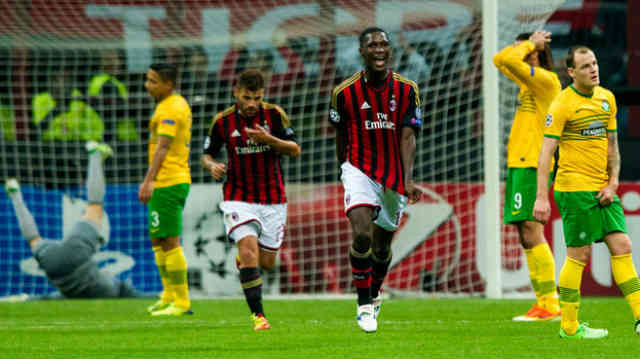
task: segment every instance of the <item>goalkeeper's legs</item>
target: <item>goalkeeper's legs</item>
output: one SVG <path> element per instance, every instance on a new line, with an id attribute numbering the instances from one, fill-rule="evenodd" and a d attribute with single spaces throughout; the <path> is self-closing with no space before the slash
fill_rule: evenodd
<path id="1" fill-rule="evenodd" d="M 104 214 L 104 209 L 103 205 L 106 186 L 103 164 L 104 160 L 113 154 L 111 147 L 104 143 L 100 144 L 94 141 L 87 141 L 86 148 L 89 158 L 87 173 L 87 189 L 88 205 L 83 218 L 88 219 L 101 226 Z M 108 233 L 103 235 L 103 244 L 108 240 Z"/>
<path id="2" fill-rule="evenodd" d="M 20 188 L 18 181 L 14 178 L 11 178 L 6 181 L 5 190 L 13 205 L 14 209 L 23 238 L 29 242 L 32 251 L 35 251 L 36 245 L 40 242 L 41 238 L 33 216 L 26 206 Z"/>

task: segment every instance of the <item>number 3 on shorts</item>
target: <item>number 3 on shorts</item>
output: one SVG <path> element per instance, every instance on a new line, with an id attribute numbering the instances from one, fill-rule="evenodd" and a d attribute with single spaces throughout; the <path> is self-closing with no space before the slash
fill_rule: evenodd
<path id="1" fill-rule="evenodd" d="M 151 211 L 151 226 L 154 227 L 158 227 L 160 223 L 159 219 L 159 215 L 157 211 L 153 211 L 152 213 Z"/>
<path id="2" fill-rule="evenodd" d="M 518 210 L 519 209 L 522 207 L 522 194 L 519 192 L 518 192 L 514 194 L 514 208 Z"/>

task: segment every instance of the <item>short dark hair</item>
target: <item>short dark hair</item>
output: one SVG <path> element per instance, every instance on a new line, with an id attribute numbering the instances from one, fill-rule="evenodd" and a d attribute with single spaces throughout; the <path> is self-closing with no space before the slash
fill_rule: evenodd
<path id="1" fill-rule="evenodd" d="M 574 68 L 575 66 L 575 53 L 579 53 L 583 54 L 587 53 L 592 50 L 588 47 L 583 45 L 576 45 L 568 49 L 567 57 L 566 60 L 566 64 L 567 68 Z"/>
<path id="2" fill-rule="evenodd" d="M 158 63 L 152 64 L 149 68 L 158 73 L 160 77 L 163 81 L 171 81 L 175 86 L 177 83 L 178 72 L 176 66 L 166 63 Z"/>
<path id="3" fill-rule="evenodd" d="M 257 69 L 248 69 L 241 73 L 238 77 L 236 84 L 236 88 L 242 88 L 246 89 L 250 91 L 257 91 L 264 88 L 264 77 L 261 71 Z"/>
<path id="4" fill-rule="evenodd" d="M 528 40 L 532 34 L 531 32 L 525 32 L 517 35 L 516 40 L 517 41 L 521 41 Z"/>
<path id="5" fill-rule="evenodd" d="M 390 37 L 388 33 L 384 29 L 377 27 L 368 27 L 362 31 L 359 37 L 359 41 L 360 47 L 362 47 L 364 43 L 366 36 L 370 34 L 380 32 L 385 34 L 388 40 L 389 39 L 390 41 Z"/>

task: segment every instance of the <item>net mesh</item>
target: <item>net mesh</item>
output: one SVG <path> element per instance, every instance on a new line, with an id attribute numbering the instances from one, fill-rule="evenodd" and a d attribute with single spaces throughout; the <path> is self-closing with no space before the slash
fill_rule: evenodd
<path id="1" fill-rule="evenodd" d="M 271 293 L 353 293 L 348 256 L 351 228 L 344 214 L 333 130 L 327 120 L 331 88 L 361 68 L 356 37 L 363 28 L 375 24 L 390 31 L 394 48 L 394 70 L 419 83 L 425 121 L 419 140 L 414 177 L 425 193 L 420 204 L 409 207 L 393 244 L 394 258 L 386 286 L 391 292 L 412 293 L 482 294 L 484 289 L 481 230 L 486 214 L 481 210 L 483 189 L 481 83 L 482 38 L 480 1 L 407 1 L 291 0 L 256 1 L 190 0 L 186 1 L 64 0 L 3 1 L 0 5 L 0 76 L 1 116 L 0 177 L 17 177 L 43 237 L 61 239 L 86 195 L 84 184 L 87 163 L 83 141 L 100 138 L 113 146 L 116 157 L 105 164 L 108 185 L 105 206 L 111 225 L 111 238 L 102 264 L 143 291 L 159 291 L 160 283 L 148 238 L 145 207 L 137 201 L 137 188 L 147 168 L 148 123 L 155 104 L 144 89 L 144 75 L 151 62 L 175 63 L 180 71 L 179 89 L 193 108 L 191 167 L 194 185 L 185 212 L 183 240 L 190 268 L 189 273 L 193 291 L 208 295 L 239 293 L 234 249 L 224 238 L 219 209 L 220 189 L 199 166 L 203 140 L 214 114 L 233 104 L 232 91 L 234 75 L 249 67 L 261 68 L 267 75 L 266 100 L 281 105 L 289 115 L 303 151 L 299 158 L 283 160 L 289 203 L 287 234 L 276 273 L 267 275 Z M 8 197 L 0 195 L 0 295 L 22 292 L 39 294 L 53 291 L 34 266 L 27 243 L 22 239 Z M 562 0 L 500 2 L 499 43 L 503 47 L 519 33 L 541 27 Z M 502 266 L 508 271 L 525 267 L 515 233 L 505 230 Z M 506 140 L 517 90 L 508 80 L 500 79 L 501 115 Z"/>

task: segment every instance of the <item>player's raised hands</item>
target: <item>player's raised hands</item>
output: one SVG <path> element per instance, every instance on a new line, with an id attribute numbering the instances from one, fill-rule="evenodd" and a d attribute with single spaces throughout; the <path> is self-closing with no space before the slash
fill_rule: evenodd
<path id="1" fill-rule="evenodd" d="M 529 38 L 530 41 L 534 43 L 536 50 L 543 50 L 545 46 L 546 43 L 550 43 L 551 41 L 551 32 L 542 30 L 538 30 L 533 33 Z"/>

